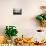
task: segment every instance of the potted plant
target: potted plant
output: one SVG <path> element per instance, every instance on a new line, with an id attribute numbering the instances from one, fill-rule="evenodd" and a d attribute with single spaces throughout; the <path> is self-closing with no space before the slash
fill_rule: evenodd
<path id="1" fill-rule="evenodd" d="M 40 7 L 42 11 L 42 14 L 36 16 L 36 19 L 39 20 L 40 23 L 42 27 L 46 27 L 46 6 L 42 6 Z"/>
<path id="2" fill-rule="evenodd" d="M 10 39 L 8 40 L 9 43 L 11 41 L 12 36 L 17 36 L 18 31 L 17 30 L 15 26 L 6 26 L 5 33 L 8 38 L 8 39 Z M 10 41 L 9 40 L 10 40 Z"/>

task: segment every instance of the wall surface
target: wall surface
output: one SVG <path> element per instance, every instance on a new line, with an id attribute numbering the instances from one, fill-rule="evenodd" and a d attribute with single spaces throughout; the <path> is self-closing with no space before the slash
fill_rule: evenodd
<path id="1" fill-rule="evenodd" d="M 0 0 L 0 34 L 2 34 L 3 33 L 4 35 L 4 30 L 6 25 L 15 25 L 17 27 L 18 31 L 19 31 L 18 36 L 21 36 L 23 34 L 25 36 L 31 36 L 32 34 L 36 34 L 36 30 L 38 29 L 42 29 L 46 30 L 45 28 L 43 28 L 39 27 L 38 23 L 37 23 L 35 18 L 37 14 L 40 14 L 41 13 L 40 6 L 45 5 L 46 5 L 46 0 Z M 16 15 L 13 15 L 13 8 L 22 8 L 22 15 L 18 15 L 20 16 Z M 41 36 L 40 35 L 40 37 L 41 37 Z"/>

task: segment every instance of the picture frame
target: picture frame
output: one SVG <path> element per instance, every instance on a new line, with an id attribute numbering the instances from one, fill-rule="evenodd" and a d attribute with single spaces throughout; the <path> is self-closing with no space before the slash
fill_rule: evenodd
<path id="1" fill-rule="evenodd" d="M 22 15 L 22 9 L 17 9 L 13 8 L 13 15 Z"/>

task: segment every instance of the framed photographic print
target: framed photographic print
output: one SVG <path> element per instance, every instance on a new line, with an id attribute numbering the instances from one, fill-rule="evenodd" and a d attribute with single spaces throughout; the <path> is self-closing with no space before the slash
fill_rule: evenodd
<path id="1" fill-rule="evenodd" d="M 13 15 L 22 15 L 22 9 L 17 9 L 13 8 Z"/>

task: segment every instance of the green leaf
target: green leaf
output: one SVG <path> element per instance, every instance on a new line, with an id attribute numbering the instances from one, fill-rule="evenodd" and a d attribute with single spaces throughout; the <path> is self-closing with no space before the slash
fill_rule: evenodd
<path id="1" fill-rule="evenodd" d="M 46 20 L 46 16 L 45 14 L 45 18 Z"/>
<path id="2" fill-rule="evenodd" d="M 17 36 L 15 35 L 19 32 L 16 30 L 16 27 L 14 26 L 10 26 L 9 25 L 7 29 L 6 27 L 6 33 L 5 31 L 6 36 L 10 37 L 15 36 Z M 15 29 L 13 28 L 14 27 L 15 27 Z"/>
<path id="3" fill-rule="evenodd" d="M 39 15 L 35 18 L 40 21 L 44 20 L 44 18 L 40 15 Z"/>

